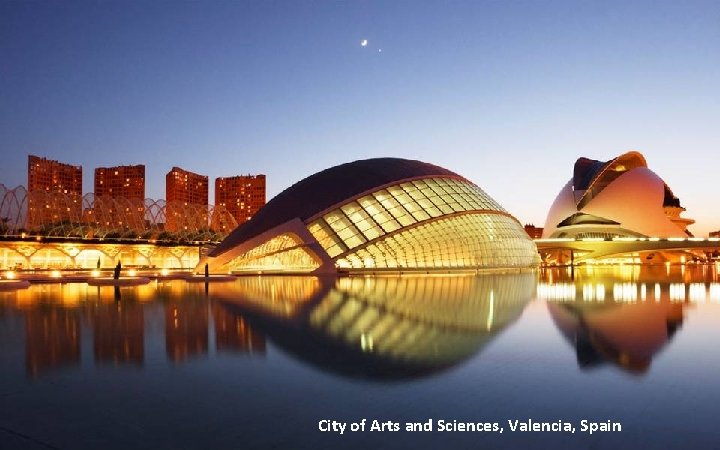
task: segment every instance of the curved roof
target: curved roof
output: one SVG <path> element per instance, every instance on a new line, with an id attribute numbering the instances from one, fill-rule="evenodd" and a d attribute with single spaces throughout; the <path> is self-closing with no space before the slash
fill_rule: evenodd
<path id="1" fill-rule="evenodd" d="M 637 151 L 630 151 L 605 162 L 580 157 L 574 165 L 573 178 L 563 187 L 553 203 L 548 213 L 543 233 L 544 238 L 553 237 L 559 228 L 581 224 L 602 225 L 603 219 L 609 225 L 622 224 L 622 228 L 648 236 L 661 237 L 686 236 L 685 225 L 679 225 L 667 216 L 663 207 L 673 206 L 681 208 L 679 200 L 661 178 L 648 168 L 646 158 Z M 676 222 L 689 219 L 679 218 Z"/>
<path id="2" fill-rule="evenodd" d="M 458 174 L 438 166 L 415 160 L 396 158 L 373 158 L 375 159 L 360 160 L 332 167 L 316 173 L 290 186 L 271 200 L 249 221 L 239 226 L 219 245 L 210 254 L 215 255 L 222 253 L 229 247 L 258 235 L 295 218 L 299 218 L 304 221 L 330 207 L 374 188 L 410 178 L 441 176 L 465 179 Z"/>
<path id="3" fill-rule="evenodd" d="M 587 190 L 591 183 L 599 172 L 609 163 L 591 159 L 585 157 L 581 157 L 575 161 L 572 181 L 573 181 L 573 190 Z"/>
<path id="4" fill-rule="evenodd" d="M 580 187 L 577 180 L 575 180 L 574 190 L 580 189 L 585 191 L 581 198 L 577 200 L 578 208 L 582 208 L 586 204 L 606 186 L 623 173 L 632 169 L 643 167 L 647 168 L 647 163 L 643 155 L 635 151 L 629 151 L 609 161 L 603 163 L 585 158 L 581 158 L 576 161 L 574 172 L 574 178 L 580 176 Z M 586 170 L 579 170 L 579 167 L 584 167 Z M 587 183 L 583 186 L 582 187 L 582 183 Z M 588 160 L 591 164 L 587 164 Z"/>
<path id="5" fill-rule="evenodd" d="M 574 163 L 573 188 L 576 190 L 587 190 L 606 170 L 615 166 L 622 165 L 628 168 L 643 167 L 647 167 L 647 163 L 643 155 L 636 151 L 629 151 L 611 160 L 604 162 L 583 157 L 581 157 Z"/>

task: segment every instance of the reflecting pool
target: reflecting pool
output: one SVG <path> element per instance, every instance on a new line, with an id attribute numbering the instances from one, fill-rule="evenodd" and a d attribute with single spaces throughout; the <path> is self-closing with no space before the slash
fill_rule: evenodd
<path id="1" fill-rule="evenodd" d="M 406 276 L 333 278 L 295 277 L 241 277 L 234 281 L 203 284 L 176 280 L 126 288 L 94 287 L 83 284 L 41 284 L 0 294 L 0 448 L 410 448 L 478 447 L 505 448 L 678 448 L 719 448 L 720 432 L 715 424 L 720 407 L 720 279 L 716 266 L 621 266 L 500 275 Z M 531 421 L 546 431 L 521 431 Z M 583 429 L 583 420 L 598 427 L 592 434 Z M 365 418 L 365 430 L 351 431 L 353 422 L 358 428 Z M 417 431 L 406 431 L 406 423 L 414 423 Z"/>

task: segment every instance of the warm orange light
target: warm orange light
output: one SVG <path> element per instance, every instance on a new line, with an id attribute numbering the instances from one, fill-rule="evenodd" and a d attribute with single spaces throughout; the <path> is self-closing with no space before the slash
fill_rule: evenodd
<path id="1" fill-rule="evenodd" d="M 167 268 L 163 268 L 161 271 L 161 275 L 166 276 L 169 274 L 169 270 Z"/>
<path id="2" fill-rule="evenodd" d="M 132 269 L 128 270 L 128 275 L 132 277 L 136 276 L 137 274 L 136 270 Z"/>
<path id="3" fill-rule="evenodd" d="M 95 278 L 99 277 L 100 273 L 98 270 L 94 270 L 91 272 L 91 276 Z"/>
<path id="4" fill-rule="evenodd" d="M 54 278 L 60 278 L 61 276 L 61 272 L 57 270 L 53 270 L 51 273 L 51 277 Z"/>
<path id="5" fill-rule="evenodd" d="M 5 274 L 6 278 L 9 279 L 15 279 L 16 277 L 16 276 L 15 272 L 11 271 L 7 271 Z"/>

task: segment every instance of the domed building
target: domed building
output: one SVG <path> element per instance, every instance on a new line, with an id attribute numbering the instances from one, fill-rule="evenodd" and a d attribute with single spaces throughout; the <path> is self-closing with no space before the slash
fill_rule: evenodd
<path id="1" fill-rule="evenodd" d="M 694 220 L 682 217 L 683 208 L 679 200 L 663 180 L 649 168 L 643 155 L 633 150 L 606 162 L 581 157 L 575 162 L 573 176 L 558 194 L 548 214 L 542 238 L 603 238 L 626 237 L 692 237 L 687 228 Z"/>
<path id="2" fill-rule="evenodd" d="M 518 221 L 476 185 L 458 174 L 437 166 L 419 161 L 394 158 L 377 158 L 347 163 L 321 171 L 298 182 L 275 197 L 250 220 L 237 228 L 199 263 L 198 272 L 207 263 L 210 272 L 310 273 L 321 274 L 357 272 L 460 270 L 536 267 L 539 263 L 537 249 Z"/>

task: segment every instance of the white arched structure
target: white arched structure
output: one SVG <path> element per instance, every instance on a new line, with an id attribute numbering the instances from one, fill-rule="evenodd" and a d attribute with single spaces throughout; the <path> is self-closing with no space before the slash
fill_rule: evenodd
<path id="1" fill-rule="evenodd" d="M 573 177 L 560 191 L 549 211 L 544 228 L 543 238 L 603 238 L 626 237 L 688 237 L 692 235 L 686 227 L 695 221 L 679 216 L 685 209 L 680 206 L 680 202 L 661 178 L 648 168 L 645 158 L 638 152 L 632 151 L 606 162 L 602 162 L 585 158 L 578 159 L 575 164 Z"/>

